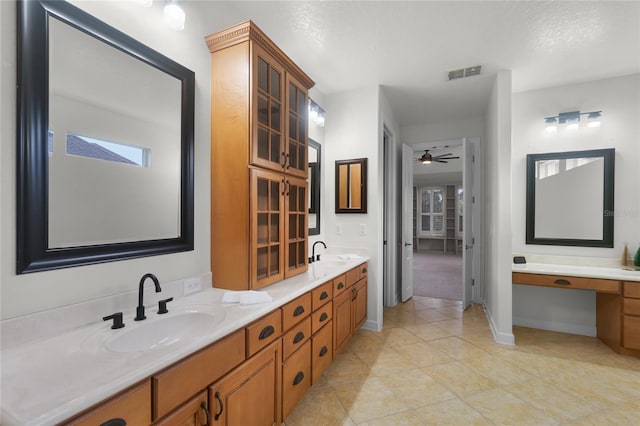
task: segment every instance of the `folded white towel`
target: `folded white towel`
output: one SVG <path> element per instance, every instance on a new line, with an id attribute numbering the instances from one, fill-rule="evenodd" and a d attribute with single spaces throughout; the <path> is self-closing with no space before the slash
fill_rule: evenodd
<path id="1" fill-rule="evenodd" d="M 222 303 L 240 303 L 240 305 L 248 305 L 262 303 L 268 303 L 273 301 L 272 297 L 268 293 L 264 291 L 255 291 L 250 290 L 246 291 L 227 291 L 223 294 Z"/>
<path id="2" fill-rule="evenodd" d="M 344 254 L 336 256 L 341 259 L 363 259 L 363 256 L 362 256 L 355 254 Z"/>

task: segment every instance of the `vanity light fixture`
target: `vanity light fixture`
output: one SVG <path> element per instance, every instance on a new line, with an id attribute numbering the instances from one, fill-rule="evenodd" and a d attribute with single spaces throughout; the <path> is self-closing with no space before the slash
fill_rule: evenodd
<path id="1" fill-rule="evenodd" d="M 166 23 L 174 29 L 180 31 L 184 29 L 185 19 L 185 13 L 178 3 L 178 0 L 167 0 L 164 7 L 163 12 L 163 16 Z"/>
<path id="2" fill-rule="evenodd" d="M 324 127 L 325 121 L 325 110 L 310 98 L 309 97 L 308 113 L 309 111 L 309 120 L 315 124 L 320 127 Z"/>
<path id="3" fill-rule="evenodd" d="M 562 125 L 566 126 L 567 130 L 578 130 L 581 116 L 586 115 L 587 117 L 587 127 L 593 128 L 601 126 L 600 118 L 602 115 L 602 111 L 583 112 L 577 111 L 572 111 L 570 112 L 564 112 L 560 113 L 556 116 L 545 117 L 546 131 L 550 133 L 556 133 L 558 125 Z"/>

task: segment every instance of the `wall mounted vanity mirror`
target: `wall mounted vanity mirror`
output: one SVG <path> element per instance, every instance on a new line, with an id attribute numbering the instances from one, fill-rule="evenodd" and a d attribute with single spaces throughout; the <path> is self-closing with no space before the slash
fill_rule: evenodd
<path id="1" fill-rule="evenodd" d="M 175 252 L 193 250 L 193 144 L 195 76 L 193 72 L 70 4 L 57 1 L 19 1 L 18 6 L 18 105 L 17 274 Z"/>
<path id="2" fill-rule="evenodd" d="M 335 213 L 367 213 L 367 158 L 343 160 L 336 161 L 335 168 Z"/>
<path id="3" fill-rule="evenodd" d="M 320 197 L 321 185 L 320 181 L 321 167 L 321 145 L 313 140 L 309 139 L 308 145 L 308 163 L 309 171 L 308 175 L 309 183 L 308 219 L 309 235 L 320 235 Z"/>
<path id="4" fill-rule="evenodd" d="M 609 149 L 527 155 L 526 232 L 526 244 L 597 247 L 613 247 L 614 215 L 614 201 L 615 149 Z"/>

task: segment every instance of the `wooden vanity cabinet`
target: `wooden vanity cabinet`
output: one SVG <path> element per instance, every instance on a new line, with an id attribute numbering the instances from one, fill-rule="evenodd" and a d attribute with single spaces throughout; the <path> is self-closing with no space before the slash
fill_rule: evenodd
<path id="1" fill-rule="evenodd" d="M 366 320 L 367 304 L 367 262 L 350 270 L 343 276 L 338 277 L 339 285 L 343 280 L 345 285 L 334 299 L 333 304 L 333 349 L 334 357 L 348 342 L 352 336 Z"/>
<path id="2" fill-rule="evenodd" d="M 129 425 L 147 425 L 151 423 L 151 385 L 148 379 L 142 383 L 134 386 L 116 395 L 108 400 L 70 420 L 66 421 L 60 424 L 69 425 L 88 426 L 101 425 L 107 423 L 111 420 L 120 419 L 124 420 Z"/>
<path id="3" fill-rule="evenodd" d="M 209 424 L 210 414 L 208 404 L 207 391 L 203 391 L 182 405 L 174 411 L 153 424 L 155 426 L 205 426 Z M 130 425 L 134 423 L 126 423 Z"/>
<path id="4" fill-rule="evenodd" d="M 636 351 L 640 351 L 640 282 L 623 282 L 622 331 L 622 344 L 625 349 Z"/>
<path id="5" fill-rule="evenodd" d="M 214 286 L 236 290 L 260 288 L 305 271 L 307 267 L 307 139 L 307 111 L 308 91 L 315 83 L 294 63 L 250 20 L 206 37 L 211 56 L 211 266 Z"/>

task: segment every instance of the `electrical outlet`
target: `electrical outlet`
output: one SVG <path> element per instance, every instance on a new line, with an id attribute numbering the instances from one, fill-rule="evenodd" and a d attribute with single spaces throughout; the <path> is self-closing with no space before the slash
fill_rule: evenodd
<path id="1" fill-rule="evenodd" d="M 192 279 L 188 279 L 184 280 L 184 294 L 185 296 L 192 293 L 202 290 L 202 286 L 200 278 L 190 278 Z"/>

